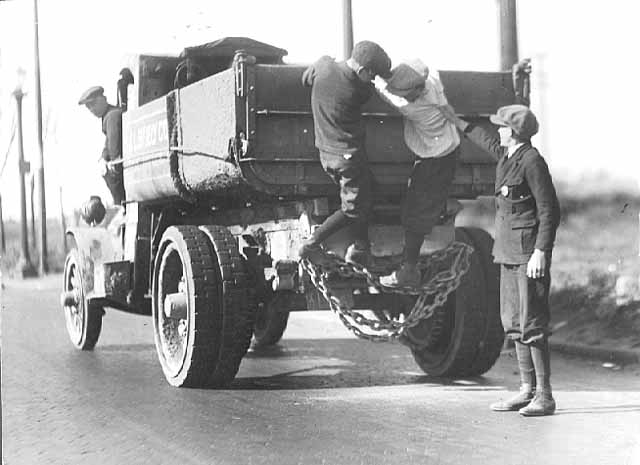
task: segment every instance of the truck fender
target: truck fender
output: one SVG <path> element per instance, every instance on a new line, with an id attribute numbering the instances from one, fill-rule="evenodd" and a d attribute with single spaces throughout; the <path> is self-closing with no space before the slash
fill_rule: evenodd
<path id="1" fill-rule="evenodd" d="M 85 296 L 89 297 L 98 296 L 102 296 L 105 294 L 104 285 L 104 264 L 122 260 L 122 248 L 118 237 L 114 237 L 113 233 L 104 228 L 94 227 L 76 227 L 67 229 L 66 233 L 67 241 L 71 248 L 76 249 L 81 259 L 85 285 Z"/>

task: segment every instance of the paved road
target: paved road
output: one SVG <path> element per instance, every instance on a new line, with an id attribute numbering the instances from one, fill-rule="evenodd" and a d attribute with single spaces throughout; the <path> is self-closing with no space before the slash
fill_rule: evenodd
<path id="1" fill-rule="evenodd" d="M 39 281 L 7 282 L 2 299 L 2 426 L 5 464 L 30 464 L 197 464 L 484 464 L 640 464 L 640 367 L 626 367 L 618 371 L 603 368 L 600 363 L 553 356 L 555 394 L 560 408 L 554 417 L 527 419 L 513 413 L 492 413 L 486 406 L 517 385 L 514 359 L 507 352 L 486 377 L 442 383 L 423 375 L 403 346 L 364 342 L 352 338 L 329 312 L 295 313 L 281 346 L 270 352 L 245 357 L 235 383 L 227 390 L 175 389 L 166 384 L 155 355 L 150 319 L 111 311 L 105 317 L 102 335 L 95 352 L 79 352 L 68 342 L 62 316 L 57 304 L 59 276 Z"/>

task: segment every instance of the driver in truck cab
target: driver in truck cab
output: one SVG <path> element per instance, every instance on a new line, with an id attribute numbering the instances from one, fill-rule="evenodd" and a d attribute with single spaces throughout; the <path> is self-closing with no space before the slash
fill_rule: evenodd
<path id="1" fill-rule="evenodd" d="M 550 352 L 548 343 L 550 318 L 549 297 L 551 257 L 560 217 L 559 203 L 547 164 L 536 148 L 531 145 L 531 137 L 538 132 L 538 121 L 529 108 L 523 105 L 509 105 L 498 109 L 489 119 L 499 127 L 499 137 L 481 127 L 458 118 L 450 106 L 441 107 L 444 116 L 450 121 L 471 141 L 493 156 L 497 161 L 495 191 L 496 216 L 495 223 L 494 261 L 500 265 L 500 310 L 502 323 L 507 337 L 514 339 L 521 381 L 519 393 L 511 398 L 491 404 L 493 411 L 519 411 L 522 416 L 538 416 L 554 414 L 556 406 L 550 383 Z"/>
<path id="2" fill-rule="evenodd" d="M 123 168 L 121 163 L 122 155 L 122 109 L 108 103 L 104 94 L 104 88 L 100 86 L 95 86 L 86 90 L 79 99 L 78 104 L 85 105 L 91 113 L 102 120 L 102 131 L 105 135 L 105 144 L 100 161 L 102 175 L 111 194 L 115 205 L 121 205 L 125 199 L 125 193 L 123 175 Z"/>
<path id="3" fill-rule="evenodd" d="M 329 216 L 325 220 L 301 246 L 298 252 L 299 258 L 313 261 L 321 261 L 324 254 L 321 245 L 330 235 L 346 227 L 353 227 L 354 241 L 347 249 L 344 261 L 366 267 L 370 258 L 370 244 L 368 234 L 368 226 L 372 205 L 372 188 L 373 176 L 370 170 L 365 149 L 365 129 L 361 112 L 362 106 L 374 94 L 373 79 L 378 75 L 387 79 L 390 75 L 391 62 L 386 52 L 376 42 L 362 41 L 355 45 L 350 58 L 342 63 L 324 55 L 304 72 L 302 78 L 303 85 L 311 87 L 311 104 L 314 121 L 315 144 L 319 151 L 321 164 L 325 171 L 340 188 L 341 208 Z"/>

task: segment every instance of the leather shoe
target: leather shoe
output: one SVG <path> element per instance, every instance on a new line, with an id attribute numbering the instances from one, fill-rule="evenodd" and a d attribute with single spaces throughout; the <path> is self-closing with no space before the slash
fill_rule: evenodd
<path id="1" fill-rule="evenodd" d="M 310 239 L 303 241 L 303 242 L 298 250 L 298 259 L 302 260 L 306 259 L 315 264 L 319 264 L 323 263 L 327 261 L 327 257 L 325 252 L 319 243 L 314 242 Z"/>
<path id="2" fill-rule="evenodd" d="M 371 258 L 370 247 L 364 244 L 358 243 L 353 243 L 347 248 L 344 259 L 348 263 L 365 268 L 369 267 L 371 262 Z"/>
<path id="3" fill-rule="evenodd" d="M 556 409 L 556 404 L 551 392 L 546 392 L 537 392 L 536 393 L 533 399 L 530 403 L 519 410 L 519 413 L 524 416 L 541 416 L 552 415 Z"/>
<path id="4" fill-rule="evenodd" d="M 396 288 L 411 287 L 415 288 L 419 287 L 421 280 L 421 274 L 417 267 L 410 267 L 405 264 L 400 267 L 400 268 L 389 275 L 380 277 L 379 281 L 382 286 L 392 288 Z"/>
<path id="5" fill-rule="evenodd" d="M 520 392 L 516 395 L 506 400 L 496 402 L 490 405 L 491 410 L 496 411 L 517 411 L 530 404 L 530 403 L 534 398 L 534 393 L 529 387 L 523 388 L 521 386 Z"/>

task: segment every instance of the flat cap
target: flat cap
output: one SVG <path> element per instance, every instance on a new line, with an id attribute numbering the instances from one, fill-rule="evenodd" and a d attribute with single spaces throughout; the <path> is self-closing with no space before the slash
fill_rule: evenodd
<path id="1" fill-rule="evenodd" d="M 529 139 L 538 132 L 539 127 L 537 119 L 531 110 L 523 105 L 515 104 L 502 107 L 497 110 L 496 114 L 490 116 L 490 121 L 496 125 L 509 127 L 519 136 L 524 139 Z"/>
<path id="2" fill-rule="evenodd" d="M 426 76 L 423 75 L 407 63 L 402 63 L 394 68 L 390 77 L 387 82 L 387 90 L 392 93 L 399 96 L 404 97 L 406 96 L 417 88 L 423 87 L 424 89 Z"/>
<path id="3" fill-rule="evenodd" d="M 93 86 L 86 90 L 81 96 L 78 102 L 79 105 L 83 105 L 101 96 L 103 96 L 104 92 L 104 88 L 101 86 Z"/>
<path id="4" fill-rule="evenodd" d="M 391 61 L 389 57 L 382 47 L 376 43 L 371 41 L 362 41 L 355 44 L 351 57 L 359 64 L 359 65 L 369 69 L 374 73 L 386 79 L 391 76 Z"/>

